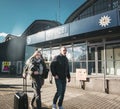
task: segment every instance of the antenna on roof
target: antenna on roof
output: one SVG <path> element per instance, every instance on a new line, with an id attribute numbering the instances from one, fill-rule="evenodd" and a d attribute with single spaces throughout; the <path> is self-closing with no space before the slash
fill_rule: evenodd
<path id="1" fill-rule="evenodd" d="M 60 22 L 60 0 L 57 0 L 57 10 L 55 14 L 55 20 L 59 22 Z"/>
<path id="2" fill-rule="evenodd" d="M 60 0 L 58 0 L 58 18 L 60 22 Z"/>

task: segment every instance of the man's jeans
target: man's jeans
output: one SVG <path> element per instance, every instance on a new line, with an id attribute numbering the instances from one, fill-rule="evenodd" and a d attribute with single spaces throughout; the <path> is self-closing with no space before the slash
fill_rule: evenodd
<path id="1" fill-rule="evenodd" d="M 55 79 L 55 80 L 57 91 L 55 95 L 53 100 L 53 104 L 57 104 L 56 103 L 59 98 L 58 105 L 58 106 L 62 106 L 63 101 L 66 88 L 66 79 L 63 80 L 59 79 Z"/>

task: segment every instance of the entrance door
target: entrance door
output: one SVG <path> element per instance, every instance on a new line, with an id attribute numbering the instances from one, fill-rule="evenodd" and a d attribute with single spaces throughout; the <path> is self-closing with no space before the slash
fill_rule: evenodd
<path id="1" fill-rule="evenodd" d="M 120 75 L 120 48 L 114 48 L 114 56 L 115 60 L 114 58 L 115 67 L 115 71 L 116 75 Z"/>
<path id="2" fill-rule="evenodd" d="M 89 46 L 88 49 L 88 74 L 100 74 L 104 73 L 104 47 L 102 46 Z"/>
<path id="3" fill-rule="evenodd" d="M 113 48 L 107 48 L 106 51 L 106 55 L 107 65 L 106 63 L 107 67 L 107 76 L 108 74 L 113 75 L 114 73 L 114 63 L 113 59 L 114 61 Z"/>

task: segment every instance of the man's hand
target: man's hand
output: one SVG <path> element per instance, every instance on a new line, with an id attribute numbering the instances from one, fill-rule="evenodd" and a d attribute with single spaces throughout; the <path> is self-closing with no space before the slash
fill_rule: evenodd
<path id="1" fill-rule="evenodd" d="M 68 78 L 68 82 L 72 81 L 70 80 L 72 79 Z"/>
<path id="2" fill-rule="evenodd" d="M 34 71 L 34 75 L 38 75 L 40 73 L 38 71 Z"/>
<path id="3" fill-rule="evenodd" d="M 58 74 L 57 76 L 56 74 L 55 79 L 59 79 Z"/>

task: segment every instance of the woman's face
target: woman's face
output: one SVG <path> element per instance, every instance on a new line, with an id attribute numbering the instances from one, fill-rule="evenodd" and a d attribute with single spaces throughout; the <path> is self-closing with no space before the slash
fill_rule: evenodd
<path id="1" fill-rule="evenodd" d="M 40 59 L 41 57 L 41 53 L 37 53 L 36 55 L 36 59 Z"/>

